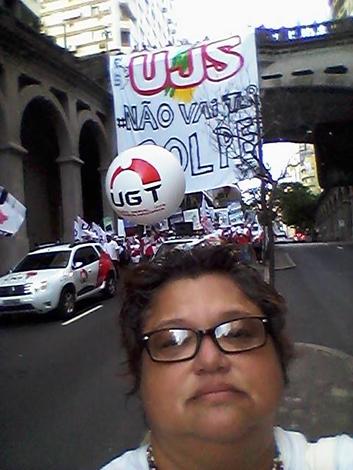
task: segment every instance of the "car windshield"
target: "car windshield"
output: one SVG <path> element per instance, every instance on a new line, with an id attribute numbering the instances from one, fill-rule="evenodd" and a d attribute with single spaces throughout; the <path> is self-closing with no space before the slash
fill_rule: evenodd
<path id="1" fill-rule="evenodd" d="M 32 270 L 56 269 L 65 268 L 68 264 L 70 257 L 70 251 L 66 250 L 67 251 L 56 251 L 44 253 L 38 253 L 28 254 L 15 268 L 12 272 L 20 272 Z"/>

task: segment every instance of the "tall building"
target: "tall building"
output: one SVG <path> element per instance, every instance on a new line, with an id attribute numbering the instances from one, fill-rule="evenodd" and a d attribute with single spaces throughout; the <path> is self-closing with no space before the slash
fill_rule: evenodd
<path id="1" fill-rule="evenodd" d="M 331 9 L 333 18 L 336 19 L 347 17 L 353 15 L 353 0 L 329 0 L 329 2 Z"/>
<path id="2" fill-rule="evenodd" d="M 41 5 L 40 0 L 22 0 L 22 2 L 32 13 L 38 17 L 40 17 Z"/>
<path id="3" fill-rule="evenodd" d="M 135 47 L 139 49 L 144 48 L 163 47 L 174 40 L 175 30 L 175 24 L 173 18 L 173 0 L 41 0 L 41 13 L 42 29 L 44 33 L 55 38 L 57 44 L 71 51 L 78 56 L 85 56 L 118 49 L 126 53 Z"/>
<path id="4" fill-rule="evenodd" d="M 312 193 L 317 194 L 321 192 L 321 189 L 318 182 L 316 163 L 316 160 L 313 146 L 309 144 L 299 144 L 299 151 L 291 158 L 287 167 L 287 173 L 286 182 L 299 182 L 310 189 Z"/>

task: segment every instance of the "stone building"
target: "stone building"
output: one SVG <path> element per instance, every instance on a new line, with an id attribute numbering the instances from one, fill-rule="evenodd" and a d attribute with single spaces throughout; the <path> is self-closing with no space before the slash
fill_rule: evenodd
<path id="1" fill-rule="evenodd" d="M 27 207 L 27 217 L 19 232 L 13 237 L 0 239 L 0 273 L 4 272 L 23 256 L 34 244 L 58 239 L 73 240 L 73 220 L 78 214 L 89 222 L 101 222 L 103 216 L 112 216 L 112 212 L 103 193 L 105 173 L 116 151 L 116 140 L 114 126 L 112 99 L 107 87 L 108 64 L 102 65 L 108 58 L 104 55 L 98 56 L 99 67 L 87 60 L 81 61 L 34 29 L 35 22 L 30 26 L 19 19 L 28 18 L 28 11 L 21 10 L 21 4 L 6 3 L 0 4 L 0 183 Z M 101 77 L 94 77 L 96 69 Z"/>

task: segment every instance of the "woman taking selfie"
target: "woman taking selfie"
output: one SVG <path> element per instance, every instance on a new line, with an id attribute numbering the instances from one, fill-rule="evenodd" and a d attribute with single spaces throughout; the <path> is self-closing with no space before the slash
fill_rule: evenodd
<path id="1" fill-rule="evenodd" d="M 237 254 L 228 246 L 196 248 L 188 252 L 174 251 L 165 258 L 135 267 L 126 283 L 126 295 L 120 318 L 123 341 L 127 354 L 129 371 L 133 379 L 133 388 L 141 398 L 150 434 L 148 444 L 126 453 L 106 466 L 105 470 L 353 470 L 353 440 L 345 435 L 320 440 L 314 444 L 308 443 L 303 435 L 275 427 L 277 411 L 287 379 L 287 369 L 293 354 L 293 347 L 285 332 L 285 303 L 281 296 L 266 284 L 254 269 L 239 264 Z"/>

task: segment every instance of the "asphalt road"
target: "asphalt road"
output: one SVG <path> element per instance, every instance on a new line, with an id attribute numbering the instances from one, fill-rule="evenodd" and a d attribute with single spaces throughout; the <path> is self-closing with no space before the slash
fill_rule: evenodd
<path id="1" fill-rule="evenodd" d="M 353 355 L 353 244 L 341 244 L 337 243 L 321 244 L 313 244 L 293 244 L 281 245 L 276 248 L 285 251 L 296 264 L 295 268 L 276 271 L 276 287 L 287 300 L 289 308 L 288 322 L 290 334 L 295 341 L 318 344 L 340 350 L 348 354 Z"/>
<path id="2" fill-rule="evenodd" d="M 87 311 L 99 304 L 103 307 L 64 327 L 61 322 L 35 318 L 18 318 L 0 322 L 0 372 L 1 376 L 0 395 L 0 470 L 96 470 L 104 463 L 130 446 L 135 446 L 141 438 L 144 429 L 137 399 L 126 400 L 125 393 L 128 389 L 126 378 L 122 376 L 123 355 L 120 347 L 116 321 L 116 316 L 120 303 L 118 297 L 107 301 L 95 301 L 81 305 L 81 311 Z"/>
<path id="3" fill-rule="evenodd" d="M 0 321 L 0 470 L 96 470 L 104 463 L 141 440 L 144 428 L 142 416 L 137 399 L 125 399 L 125 393 L 128 388 L 122 365 L 123 358 L 116 323 L 116 314 L 120 306 L 119 297 L 101 303 L 100 298 L 80 306 L 82 312 L 86 312 L 99 305 L 103 307 L 67 325 L 43 318 L 20 318 Z M 320 344 L 353 354 L 352 332 L 353 328 L 352 302 L 353 298 L 353 245 L 311 245 L 282 246 L 296 263 L 296 267 L 276 272 L 276 286 L 289 301 L 289 328 L 296 341 Z"/>

